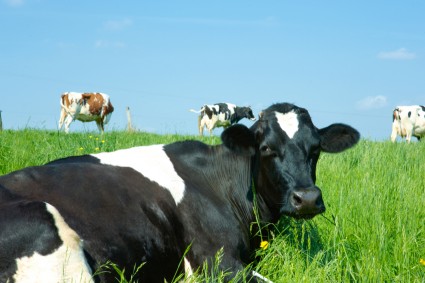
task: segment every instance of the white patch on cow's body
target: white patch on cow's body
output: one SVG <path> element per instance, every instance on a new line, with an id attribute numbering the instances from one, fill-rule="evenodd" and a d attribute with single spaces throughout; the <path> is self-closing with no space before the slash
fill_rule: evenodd
<path id="1" fill-rule="evenodd" d="M 61 246 L 52 253 L 47 255 L 42 255 L 36 252 L 30 256 L 23 257 L 16 260 L 17 267 L 17 271 L 13 278 L 17 283 L 36 282 L 50 283 L 63 282 L 93 282 L 91 272 L 83 252 L 82 245 L 82 241 L 75 231 L 70 228 L 57 210 L 57 209 L 46 203 L 46 208 L 53 216 L 60 237 L 63 242 Z"/>
<path id="2" fill-rule="evenodd" d="M 185 277 L 187 278 L 193 275 L 193 270 L 190 263 L 186 257 L 184 257 L 184 263 Z"/>
<path id="3" fill-rule="evenodd" d="M 260 279 L 264 282 L 268 283 L 272 283 L 274 282 L 270 280 L 259 273 L 255 271 L 252 271 L 253 278 L 254 277 L 256 277 Z"/>
<path id="4" fill-rule="evenodd" d="M 234 104 L 230 103 L 226 103 L 229 110 L 231 114 L 231 115 L 235 114 L 235 110 L 237 106 Z"/>
<path id="5" fill-rule="evenodd" d="M 215 123 L 215 127 L 227 127 L 231 125 L 229 117 L 227 117 L 226 113 L 219 113 L 217 116 L 216 122 Z"/>
<path id="6" fill-rule="evenodd" d="M 275 113 L 278 123 L 282 129 L 284 131 L 285 131 L 289 138 L 293 138 L 296 132 L 298 131 L 299 127 L 299 123 L 297 115 L 294 111 L 291 111 L 287 113 L 282 114 L 284 113 L 275 112 Z"/>
<path id="7" fill-rule="evenodd" d="M 183 199 L 185 188 L 184 180 L 177 174 L 171 161 L 163 149 L 164 145 L 153 145 L 151 146 L 143 146 L 103 153 L 93 154 L 93 156 L 100 159 L 101 163 L 111 165 L 125 167 L 130 167 L 139 172 L 144 176 L 152 181 L 169 190 L 177 205 Z"/>

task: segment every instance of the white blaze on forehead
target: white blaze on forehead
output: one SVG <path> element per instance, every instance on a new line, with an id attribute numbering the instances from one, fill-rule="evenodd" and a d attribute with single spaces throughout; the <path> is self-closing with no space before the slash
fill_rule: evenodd
<path id="1" fill-rule="evenodd" d="M 298 120 L 297 115 L 294 111 L 289 111 L 291 112 L 285 113 L 275 112 L 276 117 L 279 124 L 283 131 L 285 131 L 289 138 L 293 138 L 295 134 L 298 130 L 299 128 L 299 124 Z"/>
<path id="2" fill-rule="evenodd" d="M 177 174 L 171 161 L 163 149 L 164 145 L 154 145 L 150 146 L 143 146 L 120 150 L 113 152 L 108 152 L 91 155 L 100 159 L 100 163 L 111 165 L 125 167 L 130 167 L 139 172 L 145 177 L 165 188 L 169 190 L 177 205 L 183 199 L 185 188 L 184 180 Z"/>
<path id="3" fill-rule="evenodd" d="M 67 282 L 93 282 L 91 272 L 83 252 L 82 241 L 75 231 L 70 228 L 57 210 L 57 209 L 46 203 L 46 208 L 53 217 L 60 237 L 63 243 L 61 246 L 50 254 L 42 255 L 36 252 L 30 256 L 23 257 L 16 260 L 17 267 L 17 271 L 13 277 L 16 282 L 42 282 L 46 283 Z"/>

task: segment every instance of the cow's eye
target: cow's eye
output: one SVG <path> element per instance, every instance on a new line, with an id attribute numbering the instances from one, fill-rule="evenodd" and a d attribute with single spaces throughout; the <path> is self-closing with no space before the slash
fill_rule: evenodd
<path id="1" fill-rule="evenodd" d="M 270 146 L 265 145 L 260 148 L 261 150 L 262 155 L 264 156 L 268 156 L 275 157 L 277 156 L 276 152 L 269 147 Z"/>
<path id="2" fill-rule="evenodd" d="M 264 152 L 270 152 L 271 151 L 270 147 L 269 147 L 265 145 L 261 147 L 261 151 Z"/>

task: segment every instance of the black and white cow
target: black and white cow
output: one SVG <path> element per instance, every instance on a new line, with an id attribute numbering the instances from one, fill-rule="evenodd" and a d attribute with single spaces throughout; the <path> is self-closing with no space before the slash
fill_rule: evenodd
<path id="1" fill-rule="evenodd" d="M 250 107 L 239 107 L 233 104 L 229 103 L 218 103 L 211 105 L 205 105 L 198 111 L 190 109 L 191 112 L 199 113 L 198 120 L 198 126 L 201 137 L 203 134 L 204 127 L 206 127 L 211 135 L 214 128 L 218 127 L 222 127 L 226 128 L 234 124 L 239 122 L 241 119 L 246 118 L 254 121 L 256 120 Z"/>
<path id="2" fill-rule="evenodd" d="M 412 136 L 416 137 L 419 141 L 425 134 L 425 107 L 421 105 L 413 105 L 409 106 L 397 106 L 393 111 L 393 120 L 391 137 L 391 141 L 395 143 L 397 136 L 401 136 L 401 138 L 405 138 L 409 144 Z"/>
<path id="3" fill-rule="evenodd" d="M 17 282 L 26 277 L 56 278 L 63 276 L 86 278 L 102 264 L 109 260 L 128 271 L 145 262 L 137 279 L 142 282 L 170 282 L 176 272 L 195 270 L 206 260 L 211 260 L 220 248 L 224 251 L 220 268 L 231 272 L 229 279 L 251 261 L 253 252 L 260 242 L 250 233 L 251 224 L 255 222 L 254 203 L 256 199 L 261 222 L 276 222 L 282 215 L 308 219 L 326 211 L 321 192 L 315 184 L 315 171 L 320 152 L 340 152 L 356 144 L 361 136 L 356 130 L 344 124 L 335 124 L 319 129 L 314 126 L 307 110 L 290 104 L 274 104 L 262 112 L 258 121 L 249 128 L 239 124 L 227 128 L 222 134 L 222 145 L 210 146 L 198 141 L 186 141 L 163 145 L 144 146 L 104 153 L 61 159 L 42 166 L 25 168 L 0 177 L 0 264 L 1 279 Z M 101 273 L 92 280 L 98 282 L 115 282 L 113 273 Z M 254 271 L 250 283 L 258 280 Z"/>

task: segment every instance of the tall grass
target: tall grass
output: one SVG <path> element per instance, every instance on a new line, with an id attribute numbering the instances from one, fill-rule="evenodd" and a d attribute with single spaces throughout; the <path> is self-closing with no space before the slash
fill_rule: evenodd
<path id="1" fill-rule="evenodd" d="M 33 129 L 25 129 L 17 131 L 8 130 L 0 132 L 0 175 L 29 166 L 39 165 L 57 159 L 69 156 L 80 155 L 115 150 L 137 146 L 164 143 L 164 144 L 189 139 L 199 139 L 210 144 L 216 144 L 220 142 L 219 138 L 206 136 L 202 138 L 193 136 L 173 135 L 162 135 L 140 132 L 124 132 L 120 131 L 108 132 L 102 135 L 94 132 L 64 134 L 64 133 L 56 131 L 48 131 Z"/>
<path id="2" fill-rule="evenodd" d="M 275 282 L 425 282 L 425 266 L 421 261 L 425 256 L 425 163 L 423 159 L 425 151 L 425 143 L 396 143 L 362 140 L 356 147 L 340 154 L 322 154 L 317 171 L 318 180 L 317 184 L 322 190 L 327 209 L 324 214 L 308 221 L 296 220 L 284 217 L 272 230 L 272 237 L 266 249 L 259 248 L 257 252 L 259 260 L 254 268 L 260 273 Z M 168 143 L 180 140 L 199 138 L 193 136 L 159 135 L 144 133 L 111 132 L 100 135 L 92 133 L 74 133 L 67 135 L 55 132 L 28 129 L 17 131 L 0 131 L 0 175 L 28 166 L 39 165 L 58 158 L 102 151 L 110 151 L 134 146 L 158 143 Z M 210 268 L 213 273 L 199 272 L 190 282 L 212 282 L 221 280 L 224 274 L 214 268 Z M 220 143 L 217 137 L 204 137 L 203 141 L 210 144 Z M 138 272 L 144 272 L 142 267 Z"/>

